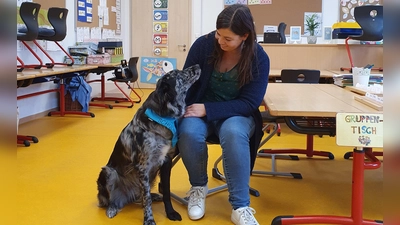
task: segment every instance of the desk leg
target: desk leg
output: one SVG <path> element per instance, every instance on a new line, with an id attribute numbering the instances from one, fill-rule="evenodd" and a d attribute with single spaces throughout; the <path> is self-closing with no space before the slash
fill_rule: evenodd
<path id="1" fill-rule="evenodd" d="M 328 215 L 320 215 L 298 216 L 279 216 L 274 218 L 271 224 L 274 225 L 301 224 L 332 224 L 355 225 L 374 225 L 383 224 L 383 221 L 375 220 L 364 220 L 362 215 L 363 211 L 364 178 L 364 169 L 376 169 L 380 167 L 380 161 L 374 156 L 369 154 L 365 154 L 365 150 L 373 150 L 370 148 L 355 148 L 353 152 L 354 156 L 353 164 L 352 181 L 352 188 L 351 217 L 338 216 Z M 364 162 L 364 157 L 368 158 L 370 162 Z"/>
<path id="2" fill-rule="evenodd" d="M 101 73 L 101 79 L 99 80 L 92 80 L 87 82 L 87 83 L 96 82 L 101 82 L 101 97 L 99 98 L 92 98 L 91 100 L 92 102 L 96 100 L 103 101 L 105 101 L 105 78 L 104 73 Z M 94 103 L 89 103 L 90 106 L 95 106 L 107 108 L 112 109 L 113 107 L 113 106 L 108 104 Z"/>
<path id="3" fill-rule="evenodd" d="M 91 103 L 88 105 L 92 106 L 96 106 L 108 108 L 112 109 L 114 107 L 132 108 L 135 102 L 136 103 L 140 103 L 141 101 L 141 97 L 129 84 L 125 82 L 121 82 L 121 83 L 125 83 L 127 84 L 129 89 L 140 99 L 136 101 L 134 101 L 130 98 L 130 94 L 125 93 L 121 87 L 117 84 L 119 82 L 115 81 L 114 80 L 114 84 L 125 97 L 126 98 L 120 97 L 106 97 L 105 94 L 105 77 L 103 72 L 101 75 L 101 79 L 99 80 L 93 80 L 86 82 L 89 83 L 99 81 L 101 82 L 101 97 L 99 98 L 92 98 L 91 100 L 92 102 L 97 100 L 100 101 L 113 101 L 116 103 L 125 102 L 129 102 L 132 104 L 130 105 L 123 105 L 113 104 L 113 105 L 101 103 Z"/>
<path id="4" fill-rule="evenodd" d="M 263 149 L 259 151 L 259 153 L 276 154 L 304 154 L 308 157 L 310 158 L 314 156 L 328 157 L 330 159 L 334 159 L 334 155 L 330 152 L 322 151 L 315 151 L 313 145 L 313 141 L 314 135 L 308 134 L 306 136 L 306 149 L 292 149 L 294 148 L 288 149 Z M 287 158 L 289 159 L 298 160 L 298 157 L 294 155 L 289 155 Z"/>

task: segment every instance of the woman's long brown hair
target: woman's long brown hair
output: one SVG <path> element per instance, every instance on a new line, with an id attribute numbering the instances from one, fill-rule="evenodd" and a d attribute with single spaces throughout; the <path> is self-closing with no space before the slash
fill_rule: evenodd
<path id="1" fill-rule="evenodd" d="M 256 41 L 256 34 L 252 15 L 249 8 L 245 5 L 239 4 L 235 4 L 227 7 L 219 14 L 216 23 L 216 29 L 221 29 L 228 28 L 234 33 L 240 36 L 249 35 L 242 45 L 241 56 L 238 64 L 239 82 L 239 86 L 241 87 L 246 84 L 249 83 L 252 78 L 252 70 L 251 66 L 253 61 L 255 57 Z M 217 40 L 215 40 L 215 46 L 213 54 L 212 60 L 214 64 L 215 68 L 217 68 L 222 58 L 223 52 L 219 45 Z"/>

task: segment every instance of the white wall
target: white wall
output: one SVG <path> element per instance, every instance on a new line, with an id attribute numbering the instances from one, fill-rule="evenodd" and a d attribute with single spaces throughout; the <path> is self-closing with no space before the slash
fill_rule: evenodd
<path id="1" fill-rule="evenodd" d="M 192 42 L 198 37 L 215 29 L 215 25 L 216 19 L 219 13 L 224 7 L 224 0 L 192 0 Z M 57 93 L 52 93 L 17 101 L 20 111 L 20 118 L 22 118 L 33 115 L 58 107 Z M 121 37 L 123 41 L 125 59 L 136 54 L 130 52 L 130 48 L 131 39 L 135 37 L 135 32 L 130 30 L 129 21 L 135 17 L 130 14 L 131 2 L 128 0 L 122 0 L 122 33 Z M 330 26 L 339 20 L 339 0 L 322 0 L 323 26 Z M 75 1 L 66 0 L 66 5 L 69 10 L 68 19 L 68 33 L 66 38 L 62 43 L 65 48 L 74 44 L 76 40 L 75 33 L 75 29 L 70 29 L 76 25 L 75 19 L 76 15 L 75 5 Z M 17 95 L 25 94 L 57 87 L 53 82 L 48 82 L 17 89 Z M 25 50 L 17 51 L 17 53 L 20 57 L 28 62 L 35 62 L 33 58 Z M 92 88 L 92 96 L 98 96 L 100 92 L 100 83 L 91 83 Z M 109 82 L 106 86 L 107 94 L 117 89 Z M 50 53 L 57 59 L 63 58 L 63 54 L 59 51 Z M 99 79 L 99 76 L 92 74 L 88 76 L 88 80 Z M 112 73 L 107 73 L 106 78 L 112 76 Z M 321 37 L 317 43 L 324 43 Z M 302 43 L 306 43 L 306 38 L 303 37 Z"/>

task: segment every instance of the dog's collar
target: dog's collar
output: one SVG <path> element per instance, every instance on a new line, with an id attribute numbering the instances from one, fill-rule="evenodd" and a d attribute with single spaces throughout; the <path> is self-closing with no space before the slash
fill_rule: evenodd
<path id="1" fill-rule="evenodd" d="M 145 115 L 147 115 L 149 119 L 162 125 L 169 129 L 172 133 L 173 134 L 172 141 L 172 147 L 176 147 L 175 146 L 178 140 L 177 127 L 177 120 L 176 118 L 168 117 L 162 117 L 158 115 L 152 110 L 148 108 L 145 111 Z"/>

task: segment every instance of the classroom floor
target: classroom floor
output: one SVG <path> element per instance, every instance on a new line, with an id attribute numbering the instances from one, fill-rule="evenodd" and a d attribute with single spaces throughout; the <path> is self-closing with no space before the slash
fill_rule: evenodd
<path id="1" fill-rule="evenodd" d="M 106 109 L 92 106 L 89 110 L 95 114 L 95 118 L 83 116 L 44 117 L 19 125 L 19 134 L 34 135 L 39 139 L 39 143 L 33 144 L 29 147 L 17 146 L 18 183 L 17 189 L 18 225 L 31 225 L 80 224 L 84 225 L 142 224 L 143 212 L 139 205 L 133 204 L 124 207 L 115 218 L 109 219 L 105 214 L 105 209 L 97 207 L 97 192 L 96 181 L 100 170 L 107 162 L 119 133 L 132 118 L 140 103 L 131 108 L 122 108 Z M 349 147 L 337 147 L 334 137 L 323 136 L 322 138 L 315 136 L 314 149 L 331 151 L 335 156 L 334 160 L 318 158 L 308 159 L 300 154 L 300 161 L 278 160 L 277 165 L 278 171 L 302 173 L 303 179 L 255 175 L 251 177 L 250 185 L 262 194 L 258 197 L 251 196 L 251 205 L 257 212 L 255 216 L 261 224 L 271 224 L 272 219 L 279 215 L 332 215 L 351 216 L 351 205 L 352 161 L 343 159 L 344 153 L 353 149 Z M 166 218 L 162 203 L 153 203 L 153 211 L 157 224 L 231 224 L 230 219 L 231 209 L 227 199 L 227 191 L 222 191 L 207 197 L 205 217 L 198 221 L 192 221 L 187 217 L 186 207 L 173 200 L 173 206 L 182 216 L 183 220 L 179 222 L 170 221 Z M 383 220 L 383 166 L 379 169 L 365 171 L 364 218 Z M 280 137 L 275 136 L 263 147 L 274 148 L 305 147 L 306 136 L 293 132 L 282 123 L 282 133 Z M 172 170 L 171 191 L 183 197 L 190 187 L 185 169 L 180 160 Z M 210 145 L 209 174 L 209 188 L 224 183 L 211 177 L 211 167 L 222 152 L 218 145 Z M 257 158 L 255 169 L 266 170 L 270 169 L 271 160 L 266 158 Z M 141 93 L 146 97 L 150 91 L 145 89 Z"/>

